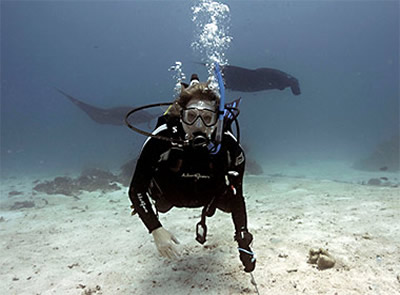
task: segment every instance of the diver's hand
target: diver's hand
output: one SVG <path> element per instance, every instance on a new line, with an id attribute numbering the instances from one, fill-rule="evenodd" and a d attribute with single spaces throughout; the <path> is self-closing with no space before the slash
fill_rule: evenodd
<path id="1" fill-rule="evenodd" d="M 179 242 L 174 235 L 162 227 L 160 227 L 152 231 L 152 234 L 157 248 L 161 256 L 171 259 L 176 258 L 180 256 L 177 248 L 175 244 L 179 244 Z"/>
<path id="2" fill-rule="evenodd" d="M 236 238 L 239 247 L 238 247 L 240 259 L 244 267 L 244 271 L 247 272 L 251 272 L 255 269 L 256 263 L 256 258 L 254 252 L 251 251 L 250 245 L 253 239 L 252 235 L 248 232 L 246 231 L 242 231 Z"/>

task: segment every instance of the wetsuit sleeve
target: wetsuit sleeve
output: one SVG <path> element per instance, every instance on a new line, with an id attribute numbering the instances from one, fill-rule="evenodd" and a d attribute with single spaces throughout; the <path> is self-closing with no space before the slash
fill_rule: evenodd
<path id="1" fill-rule="evenodd" d="M 245 202 L 243 194 L 243 180 L 245 168 L 245 156 L 243 151 L 241 147 L 234 138 L 230 138 L 229 143 L 229 150 L 231 157 L 231 162 L 228 169 L 228 177 L 230 181 L 231 199 L 231 206 L 233 222 L 235 227 L 235 235 L 239 234 L 242 231 L 247 231 L 247 216 Z"/>
<path id="2" fill-rule="evenodd" d="M 133 206 L 144 224 L 150 233 L 154 230 L 162 226 L 152 207 L 149 197 L 149 187 L 159 156 L 160 144 L 161 146 L 160 140 L 154 139 L 150 139 L 144 145 L 141 153 L 136 165 L 136 168 L 129 189 L 129 196 Z"/>

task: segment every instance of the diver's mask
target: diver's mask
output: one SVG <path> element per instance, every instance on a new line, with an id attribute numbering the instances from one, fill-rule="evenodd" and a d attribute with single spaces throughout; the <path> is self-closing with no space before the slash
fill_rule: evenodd
<path id="1" fill-rule="evenodd" d="M 201 100 L 197 100 L 193 102 L 189 102 L 185 109 L 181 110 L 181 119 L 183 128 L 186 134 L 186 139 L 192 142 L 193 147 L 203 147 L 207 146 L 216 127 L 216 124 L 218 120 L 218 116 L 215 103 Z"/>

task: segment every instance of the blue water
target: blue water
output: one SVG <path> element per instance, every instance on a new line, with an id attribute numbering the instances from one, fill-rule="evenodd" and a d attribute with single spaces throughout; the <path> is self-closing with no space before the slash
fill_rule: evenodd
<path id="1" fill-rule="evenodd" d="M 187 76 L 196 71 L 205 80 L 207 70 L 195 63 L 203 58 L 190 47 L 195 38 L 191 8 L 195 1 L 123 1 L 119 2 L 87 1 L 1 1 L 1 173 L 6 176 L 17 173 L 30 174 L 59 174 L 92 166 L 114 170 L 137 154 L 145 138 L 132 132 L 128 128 L 96 124 L 54 89 L 59 88 L 88 103 L 103 107 L 144 104 L 172 100 L 175 83 L 168 68 L 178 60 L 182 61 Z M 226 54 L 230 64 L 251 68 L 264 67 L 276 68 L 289 73 L 299 79 L 302 95 L 294 97 L 289 89 L 266 91 L 253 94 L 227 91 L 228 100 L 243 96 L 241 116 L 242 138 L 251 155 L 262 163 L 279 159 L 283 161 L 318 158 L 346 159 L 349 163 L 372 151 L 377 144 L 399 133 L 399 1 L 225 1 L 231 8 L 230 33 L 234 40 Z"/>

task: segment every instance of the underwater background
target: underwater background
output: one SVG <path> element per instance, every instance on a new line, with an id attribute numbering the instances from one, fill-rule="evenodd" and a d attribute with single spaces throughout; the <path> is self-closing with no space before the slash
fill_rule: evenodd
<path id="1" fill-rule="evenodd" d="M 194 294 L 351 294 L 356 295 L 399 294 L 400 272 L 399 53 L 399 1 L 219 1 L 213 0 L 149 1 L 6 1 L 0 0 L 1 79 L 0 202 L 0 294 L 63 294 L 67 295 L 108 294 Z M 178 238 L 180 258 L 168 261 L 158 256 L 153 240 L 137 215 L 132 217 L 127 190 L 138 154 L 146 138 L 124 126 L 98 124 L 63 95 L 58 89 L 88 104 L 102 108 L 125 106 L 133 107 L 174 100 L 181 69 L 188 80 L 194 72 L 205 82 L 211 73 L 204 64 L 214 62 L 247 68 L 275 68 L 293 76 L 299 80 L 301 95 L 294 95 L 290 89 L 253 92 L 226 91 L 226 102 L 242 97 L 239 116 L 241 141 L 246 153 L 246 171 L 243 188 L 249 230 L 254 238 L 251 248 L 257 254 L 257 266 L 251 276 L 245 273 L 239 257 L 231 215 L 218 210 L 208 222 L 207 244 L 201 245 L 195 240 L 196 225 L 201 215 L 201 208 L 176 208 L 160 216 L 161 223 Z M 134 126 L 150 132 L 155 125 L 154 121 Z M 158 107 L 149 111 L 161 114 L 163 110 Z"/>
<path id="2" fill-rule="evenodd" d="M 1 177 L 24 174 L 50 176 L 79 171 L 87 167 L 117 169 L 127 161 L 137 156 L 145 137 L 133 132 L 125 126 L 99 125 L 55 90 L 58 88 L 86 102 L 100 107 L 135 106 L 158 102 L 167 102 L 173 100 L 175 81 L 169 67 L 180 60 L 187 77 L 197 72 L 202 80 L 207 80 L 207 70 L 199 63 L 205 59 L 190 46 L 197 38 L 191 8 L 197 1 L 1 1 Z M 295 164 L 322 160 L 345 161 L 350 166 L 361 158 L 369 155 L 381 143 L 395 138 L 393 159 L 398 159 L 399 113 L 399 1 L 220 1 L 230 6 L 229 34 L 233 39 L 225 54 L 229 64 L 250 68 L 270 67 L 284 71 L 298 78 L 302 92 L 301 96 L 294 96 L 289 89 L 246 93 L 227 91 L 227 101 L 243 97 L 240 117 L 242 141 L 250 156 L 263 166 L 264 173 L 268 173 L 269 163 Z"/>

